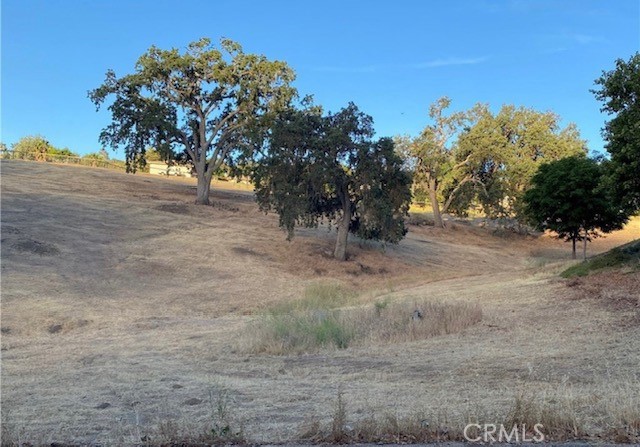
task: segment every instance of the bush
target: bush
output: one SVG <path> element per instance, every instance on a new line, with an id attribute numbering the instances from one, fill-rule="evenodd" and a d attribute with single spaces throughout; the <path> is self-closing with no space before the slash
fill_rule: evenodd
<path id="1" fill-rule="evenodd" d="M 435 222 L 432 213 L 422 212 L 410 212 L 408 219 L 407 217 L 407 222 L 409 225 L 422 226 L 434 226 Z"/>

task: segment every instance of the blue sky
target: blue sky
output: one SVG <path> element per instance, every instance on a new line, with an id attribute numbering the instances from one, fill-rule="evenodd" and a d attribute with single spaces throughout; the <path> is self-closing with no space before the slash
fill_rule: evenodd
<path id="1" fill-rule="evenodd" d="M 119 76 L 132 72 L 136 59 L 151 46 L 181 48 L 205 35 L 214 40 L 225 36 L 242 43 L 244 50 L 287 61 L 297 74 L 296 86 L 302 94 L 313 94 L 317 103 L 334 112 L 351 101 L 373 117 L 378 136 L 415 135 L 428 123 L 428 105 L 443 94 L 453 99 L 452 110 L 466 109 L 478 102 L 489 103 L 495 111 L 504 103 L 557 112 L 565 123 L 575 122 L 592 151 L 603 151 L 600 130 L 606 118 L 590 91 L 602 71 L 613 69 L 615 58 L 627 59 L 640 48 L 640 0 L 592 1 L 551 0 L 349 1 L 323 1 L 105 0 L 2 0 L 1 140 L 10 146 L 24 135 L 42 134 L 54 145 L 82 153 L 98 151 L 100 130 L 111 122 L 107 110 L 96 112 L 86 93 L 102 83 L 106 69 L 113 68 Z"/>

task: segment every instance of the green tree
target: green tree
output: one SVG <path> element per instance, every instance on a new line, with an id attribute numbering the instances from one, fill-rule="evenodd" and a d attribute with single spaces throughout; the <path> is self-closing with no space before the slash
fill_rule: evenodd
<path id="1" fill-rule="evenodd" d="M 150 148 L 146 150 L 145 157 L 146 161 L 166 161 L 162 154 L 157 151 L 157 150 L 153 148 Z"/>
<path id="2" fill-rule="evenodd" d="M 83 159 L 94 160 L 101 160 L 105 161 L 109 159 L 107 158 L 105 158 L 103 153 L 99 152 L 95 152 L 93 153 L 89 153 L 82 156 Z"/>
<path id="3" fill-rule="evenodd" d="M 467 201 L 477 197 L 489 217 L 507 217 L 523 219 L 523 195 L 530 186 L 531 180 L 541 164 L 573 156 L 586 155 L 586 144 L 573 123 L 562 129 L 559 124 L 560 118 L 552 112 L 539 112 L 529 108 L 504 105 L 495 116 L 486 105 L 478 105 L 471 112 L 473 124 L 462 132 L 458 140 L 458 153 L 471 155 L 469 167 L 473 172 L 473 177 L 478 180 L 475 185 L 482 188 L 476 188 L 477 195 L 466 195 Z"/>
<path id="4" fill-rule="evenodd" d="M 616 60 L 616 69 L 606 72 L 594 82 L 601 87 L 592 91 L 598 100 L 605 103 L 601 110 L 615 116 L 607 122 L 603 131 L 603 135 L 607 143 L 606 148 L 611 156 L 609 175 L 610 185 L 614 193 L 615 198 L 628 213 L 632 214 L 640 210 L 640 53 L 636 53 L 627 62 L 621 59 Z"/>
<path id="5" fill-rule="evenodd" d="M 573 156 L 541 165 L 531 181 L 532 186 L 524 195 L 525 213 L 531 223 L 539 230 L 550 230 L 566 241 L 572 241 L 572 257 L 576 258 L 576 241 L 584 241 L 584 258 L 586 259 L 587 242 L 598 235 L 622 228 L 627 219 L 626 215 L 613 205 L 607 188 L 603 187 L 604 168 L 596 161 L 585 157 Z"/>
<path id="6" fill-rule="evenodd" d="M 128 170 L 135 171 L 136 167 L 143 165 L 146 148 L 151 146 L 161 153 L 168 153 L 179 147 L 193 163 L 197 176 L 197 204 L 208 204 L 211 177 L 244 141 L 247 133 L 268 127 L 268 121 L 289 102 L 295 92 L 290 85 L 295 75 L 285 62 L 267 60 L 266 56 L 244 53 L 240 45 L 228 39 L 221 39 L 221 50 L 214 47 L 208 38 L 190 44 L 183 54 L 178 49 L 166 50 L 152 47 L 138 59 L 134 73 L 118 79 L 113 71 L 108 71 L 104 84 L 88 94 L 98 108 L 110 95 L 116 97 L 109 107 L 113 122 L 101 132 L 100 140 L 104 145 L 116 148 L 124 145 Z"/>
<path id="7" fill-rule="evenodd" d="M 407 214 L 410 197 L 411 176 L 402 168 L 402 160 L 395 154 L 393 141 L 386 137 L 373 142 L 372 119 L 358 110 L 354 103 L 337 113 L 324 115 L 316 108 L 301 110 L 291 110 L 276 120 L 266 153 L 258 159 L 253 174 L 256 195 L 262 211 L 275 210 L 279 215 L 280 226 L 288 232 L 288 240 L 293 236 L 295 226 L 317 227 L 322 220 L 337 225 L 337 237 L 334 252 L 335 259 L 345 260 L 349 232 L 363 238 L 396 243 L 406 234 L 403 217 Z"/>
<path id="8" fill-rule="evenodd" d="M 443 96 L 430 106 L 429 113 L 432 123 L 426 126 L 418 137 L 408 140 L 402 137 L 395 138 L 399 145 L 399 152 L 405 155 L 405 163 L 413 168 L 415 192 L 420 195 L 426 193 L 430 200 L 434 216 L 435 226 L 443 228 L 444 223 L 441 215 L 448 211 L 456 196 L 466 184 L 478 181 L 469 165 L 473 157 L 472 153 L 461 155 L 455 142 L 454 138 L 464 126 L 468 125 L 469 115 L 464 112 L 458 112 L 445 116 L 444 111 L 450 106 L 451 100 Z"/>
<path id="9" fill-rule="evenodd" d="M 33 136 L 27 136 L 22 138 L 17 142 L 12 145 L 13 154 L 15 158 L 22 158 L 42 161 L 46 160 L 46 155 L 55 149 L 44 137 L 37 135 Z"/>
<path id="10" fill-rule="evenodd" d="M 65 157 L 77 157 L 78 155 L 70 150 L 70 149 L 66 147 L 61 149 L 55 148 L 51 148 L 48 153 L 52 155 L 60 156 Z"/>
<path id="11" fill-rule="evenodd" d="M 53 157 L 79 157 L 76 153 L 72 152 L 69 148 L 57 148 L 50 144 L 44 137 L 36 135 L 37 136 L 27 136 L 22 138 L 12 146 L 14 158 L 19 158 L 43 161 L 49 160 Z"/>

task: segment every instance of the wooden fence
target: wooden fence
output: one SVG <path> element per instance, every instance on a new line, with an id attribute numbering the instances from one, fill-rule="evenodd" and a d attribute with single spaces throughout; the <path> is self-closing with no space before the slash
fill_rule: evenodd
<path id="1" fill-rule="evenodd" d="M 33 161 L 67 164 L 73 164 L 92 167 L 107 168 L 122 171 L 126 171 L 126 166 L 124 162 L 92 158 L 86 158 L 74 156 L 37 152 L 22 153 L 24 152 L 17 153 L 11 150 L 9 150 L 0 152 L 0 159 L 4 159 L 6 160 L 13 159 Z"/>

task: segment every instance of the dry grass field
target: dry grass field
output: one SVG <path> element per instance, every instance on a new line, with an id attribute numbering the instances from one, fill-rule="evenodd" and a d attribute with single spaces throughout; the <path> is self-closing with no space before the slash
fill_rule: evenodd
<path id="1" fill-rule="evenodd" d="M 190 180 L 127 175 L 107 170 L 6 160 L 2 163 L 2 262 L 1 345 L 3 442 L 123 445 L 169 440 L 180 432 L 241 427 L 248 441 L 276 442 L 300 438 L 302 432 L 317 432 L 336 418 L 336 406 L 350 428 L 364 421 L 420 419 L 432 427 L 455 427 L 470 419 L 491 422 L 541 417 L 566 434 L 628 442 L 640 440 L 640 275 L 637 271 L 577 280 L 561 280 L 557 274 L 571 264 L 569 245 L 546 237 L 499 235 L 463 222 L 452 222 L 447 230 L 413 225 L 406 239 L 394 247 L 350 239 L 350 258 L 344 264 L 331 259 L 332 235 L 327 229 L 299 230 L 293 242 L 286 242 L 274 216 L 259 212 L 250 192 L 222 182 L 213 184 L 213 207 L 193 206 L 195 184 Z M 425 309 L 473 309 L 468 323 L 403 336 L 404 325 L 385 338 L 369 323 L 345 349 L 327 346 L 288 349 L 255 348 L 267 335 L 256 327 L 274 309 L 293 309 L 306 292 L 324 289 L 341 291 L 347 297 L 327 311 L 370 321 L 388 310 L 410 319 L 412 310 L 424 304 Z M 640 220 L 633 220 L 626 229 L 591 243 L 590 255 L 640 237 Z"/>

